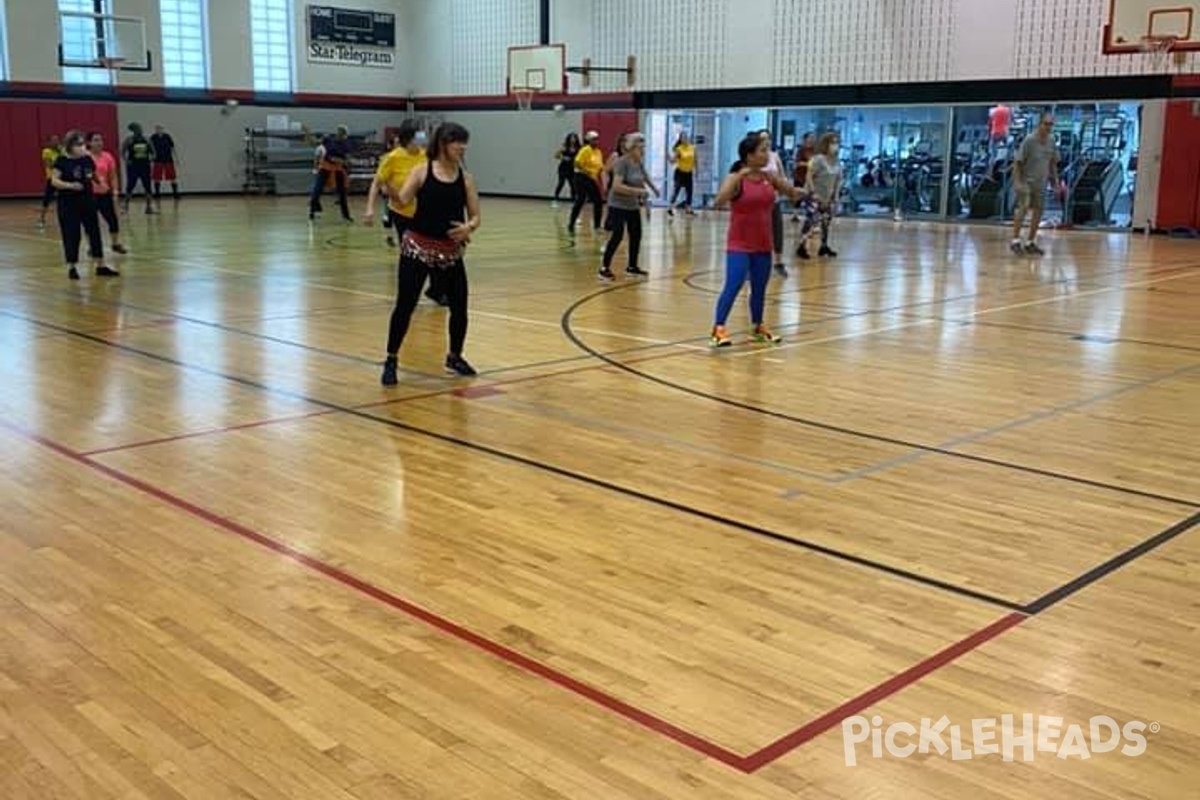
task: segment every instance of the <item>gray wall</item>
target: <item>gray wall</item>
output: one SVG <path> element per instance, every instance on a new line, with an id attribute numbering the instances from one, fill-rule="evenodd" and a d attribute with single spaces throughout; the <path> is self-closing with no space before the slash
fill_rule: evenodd
<path id="1" fill-rule="evenodd" d="M 159 122 L 170 131 L 180 147 L 181 187 L 186 191 L 211 192 L 234 192 L 242 190 L 244 161 L 244 129 L 265 127 L 268 114 L 286 115 L 314 130 L 330 130 L 343 123 L 356 132 L 376 131 L 381 134 L 384 128 L 401 124 L 403 113 L 348 110 L 280 108 L 242 105 L 225 114 L 221 106 L 122 102 L 117 107 L 121 132 L 128 123 L 137 121 L 147 128 Z M 582 112 L 570 110 L 560 115 L 550 111 L 519 112 L 515 110 L 462 112 L 445 117 L 466 126 L 473 136 L 466 160 L 481 192 L 536 196 L 549 196 L 557 169 L 552 155 L 568 131 L 580 129 Z"/>

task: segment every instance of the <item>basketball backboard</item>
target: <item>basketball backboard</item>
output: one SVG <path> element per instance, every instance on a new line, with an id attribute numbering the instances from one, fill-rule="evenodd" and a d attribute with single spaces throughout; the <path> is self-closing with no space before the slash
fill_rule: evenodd
<path id="1" fill-rule="evenodd" d="M 142 18 L 82 12 L 65 11 L 59 13 L 59 64 L 64 67 L 111 68 L 115 61 L 123 71 L 151 71 L 151 61 L 146 38 L 145 22 Z"/>
<path id="2" fill-rule="evenodd" d="M 1177 37 L 1171 48 L 1173 52 L 1200 50 L 1200 0 L 1188 2 L 1177 2 L 1173 0 L 1108 0 L 1108 18 L 1104 31 L 1104 53 L 1130 53 L 1147 51 L 1149 40 L 1165 37 Z"/>
<path id="3" fill-rule="evenodd" d="M 565 63 L 565 45 L 547 45 L 515 46 L 508 48 L 508 59 L 507 92 L 512 95 L 519 91 L 530 91 L 542 93 L 562 94 L 566 92 Z"/>

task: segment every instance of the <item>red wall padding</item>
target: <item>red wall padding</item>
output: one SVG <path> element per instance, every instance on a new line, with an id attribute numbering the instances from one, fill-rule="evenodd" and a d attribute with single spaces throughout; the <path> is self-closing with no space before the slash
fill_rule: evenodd
<path id="1" fill-rule="evenodd" d="M 592 129 L 600 134 L 599 144 L 606 157 L 613 149 L 618 136 L 638 130 L 639 119 L 637 111 L 585 111 L 582 115 L 582 128 L 581 135 Z"/>
<path id="2" fill-rule="evenodd" d="M 1156 224 L 1160 228 L 1186 227 L 1200 228 L 1200 103 L 1189 100 L 1175 100 L 1168 103 L 1165 121 Z"/>
<path id="3" fill-rule="evenodd" d="M 36 101 L 0 101 L 0 153 L 6 154 L 0 161 L 0 196 L 40 195 L 44 185 L 44 175 L 41 164 L 40 153 L 44 141 L 51 134 L 63 135 L 68 129 L 77 128 L 85 132 L 98 131 L 104 135 L 108 148 L 115 152 L 119 145 L 117 125 L 117 107 L 115 103 L 92 102 Z"/>

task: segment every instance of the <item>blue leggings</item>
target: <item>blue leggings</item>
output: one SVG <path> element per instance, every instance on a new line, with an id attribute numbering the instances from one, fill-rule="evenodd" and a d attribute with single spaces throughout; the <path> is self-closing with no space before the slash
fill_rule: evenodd
<path id="1" fill-rule="evenodd" d="M 726 252 L 726 275 L 725 284 L 716 306 L 716 325 L 724 326 L 742 286 L 749 275 L 751 287 L 750 300 L 751 323 L 755 325 L 761 324 L 763 320 L 766 288 L 769 282 L 772 268 L 772 252 L 758 253 Z"/>

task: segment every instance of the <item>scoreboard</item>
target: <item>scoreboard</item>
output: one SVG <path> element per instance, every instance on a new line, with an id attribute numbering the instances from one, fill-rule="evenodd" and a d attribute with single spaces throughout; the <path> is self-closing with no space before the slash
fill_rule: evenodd
<path id="1" fill-rule="evenodd" d="M 395 15 L 391 13 L 311 5 L 308 8 L 309 42 L 338 43 L 391 49 L 395 47 Z"/>

